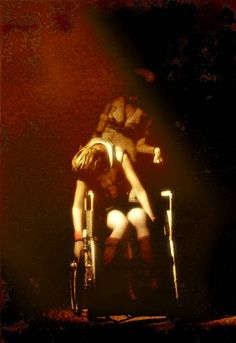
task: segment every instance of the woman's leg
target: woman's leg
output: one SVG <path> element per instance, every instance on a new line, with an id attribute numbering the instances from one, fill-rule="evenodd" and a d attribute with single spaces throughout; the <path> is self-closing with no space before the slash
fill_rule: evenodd
<path id="1" fill-rule="evenodd" d="M 125 232 L 127 228 L 129 223 L 126 217 L 121 211 L 117 210 L 111 210 L 107 215 L 107 227 L 112 230 L 110 237 L 111 238 L 120 240 Z"/>
<path id="2" fill-rule="evenodd" d="M 137 207 L 132 209 L 128 212 L 127 217 L 130 223 L 136 228 L 137 238 L 139 240 L 143 239 L 145 237 L 151 236 L 149 230 L 147 226 L 147 218 L 146 214 L 142 208 Z"/>
<path id="3" fill-rule="evenodd" d="M 107 238 L 105 242 L 104 257 L 104 266 L 108 266 L 112 263 L 118 244 L 126 230 L 129 224 L 129 223 L 126 217 L 121 211 L 117 210 L 111 210 L 107 215 L 107 226 L 112 232 L 108 239 Z"/>
<path id="4" fill-rule="evenodd" d="M 153 274 L 153 256 L 151 244 L 150 234 L 149 230 L 147 226 L 147 218 L 146 214 L 142 208 L 132 208 L 128 213 L 127 217 L 130 222 L 136 229 L 140 255 L 145 264 L 146 274 L 147 278 L 149 279 L 151 283 L 150 285 L 153 289 L 157 288 L 157 284 L 156 279 Z"/>

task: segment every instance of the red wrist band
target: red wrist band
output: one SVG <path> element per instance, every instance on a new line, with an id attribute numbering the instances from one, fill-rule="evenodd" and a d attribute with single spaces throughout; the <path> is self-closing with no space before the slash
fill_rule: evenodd
<path id="1" fill-rule="evenodd" d="M 82 241 L 83 240 L 82 235 L 82 233 L 80 232 L 74 232 L 74 241 L 77 241 L 81 240 Z"/>

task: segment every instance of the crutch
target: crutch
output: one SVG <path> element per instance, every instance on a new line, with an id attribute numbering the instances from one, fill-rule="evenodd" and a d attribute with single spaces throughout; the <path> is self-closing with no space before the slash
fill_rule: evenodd
<path id="1" fill-rule="evenodd" d="M 171 191 L 170 190 L 166 190 L 161 192 L 161 196 L 163 197 L 167 197 L 169 201 L 168 205 L 168 209 L 166 210 L 167 218 L 167 222 L 168 228 L 165 227 L 165 235 L 167 230 L 169 231 L 169 236 L 168 234 L 169 241 L 170 251 L 172 258 L 173 265 L 172 268 L 174 285 L 175 291 L 175 296 L 177 301 L 179 297 L 179 296 L 177 280 L 176 264 L 175 257 L 174 245 L 173 238 L 173 233 L 172 228 L 173 220 L 172 203 L 173 195 Z"/>

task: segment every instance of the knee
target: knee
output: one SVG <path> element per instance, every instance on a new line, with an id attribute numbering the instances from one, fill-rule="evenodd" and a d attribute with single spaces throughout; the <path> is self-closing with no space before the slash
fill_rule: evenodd
<path id="1" fill-rule="evenodd" d="M 143 209 L 139 208 L 132 208 L 134 209 L 130 210 L 127 216 L 127 217 L 131 224 L 137 228 L 137 227 L 141 227 L 146 226 L 147 221 L 146 218 L 146 214 Z"/>
<path id="2" fill-rule="evenodd" d="M 108 228 L 112 229 L 113 230 L 115 229 L 126 230 L 126 227 L 127 229 L 129 223 L 128 220 L 125 215 L 121 212 L 117 210 L 112 210 L 114 211 L 109 212 L 107 218 L 107 224 Z"/>
<path id="3" fill-rule="evenodd" d="M 135 227 L 137 235 L 138 240 L 139 239 L 143 237 L 149 236 L 149 230 L 147 226 L 146 214 L 143 209 L 139 208 L 135 208 L 130 211 L 128 215 L 128 218 L 131 224 Z"/>

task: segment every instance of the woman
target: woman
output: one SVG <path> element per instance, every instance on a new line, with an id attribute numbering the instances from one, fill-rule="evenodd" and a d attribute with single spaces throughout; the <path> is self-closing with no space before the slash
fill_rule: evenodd
<path id="1" fill-rule="evenodd" d="M 72 167 L 78 176 L 72 211 L 73 222 L 74 226 L 74 256 L 79 260 L 83 247 L 82 232 L 83 222 L 84 200 L 87 192 L 90 188 L 98 195 L 105 210 L 107 227 L 111 230 L 110 236 L 106 239 L 104 253 L 104 262 L 105 266 L 110 266 L 116 251 L 117 247 L 125 232 L 130 224 L 135 227 L 140 250 L 140 254 L 146 266 L 147 274 L 151 277 L 150 273 L 152 261 L 150 234 L 147 224 L 147 215 L 153 223 L 155 219 L 147 194 L 134 170 L 127 153 L 121 148 L 112 144 L 111 142 L 100 138 L 93 138 L 83 147 L 77 152 L 72 161 Z M 132 189 L 140 203 L 135 203 L 129 202 L 129 193 Z"/>
<path id="2" fill-rule="evenodd" d="M 153 162 L 158 164 L 162 162 L 161 151 L 159 147 L 152 146 L 146 143 L 147 136 L 149 135 L 149 129 L 152 124 L 152 120 L 148 116 L 146 112 L 139 106 L 137 96 L 119 96 L 105 106 L 104 110 L 100 115 L 99 121 L 93 137 L 101 137 L 104 139 L 108 139 L 114 144 L 120 146 L 128 151 L 131 161 L 135 163 L 137 153 L 141 153 L 153 155 Z"/>
<path id="3" fill-rule="evenodd" d="M 156 79 L 156 75 L 152 71 L 145 68 L 137 68 L 132 73 L 132 77 L 128 78 L 126 95 L 118 96 L 113 99 L 106 105 L 103 111 L 100 115 L 96 130 L 93 135 L 95 137 L 101 137 L 104 139 L 108 139 L 114 144 L 120 146 L 127 151 L 132 162 L 136 162 L 137 153 L 149 154 L 153 156 L 153 163 L 160 164 L 162 161 L 161 151 L 159 147 L 147 144 L 147 139 L 149 135 L 150 128 L 152 125 L 152 120 L 143 108 L 143 102 L 148 85 L 152 84 Z"/>

